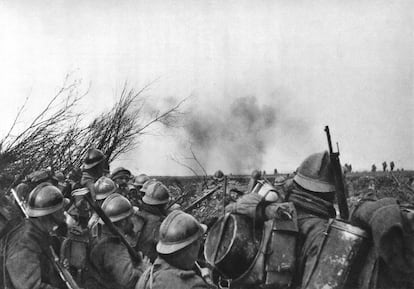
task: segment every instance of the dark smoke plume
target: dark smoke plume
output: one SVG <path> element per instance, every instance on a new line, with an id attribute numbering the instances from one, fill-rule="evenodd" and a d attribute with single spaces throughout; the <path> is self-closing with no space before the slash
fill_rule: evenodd
<path id="1" fill-rule="evenodd" d="M 270 105 L 260 105 L 254 96 L 236 98 L 229 106 L 222 107 L 223 111 L 202 110 L 196 109 L 185 118 L 185 122 L 183 126 L 187 137 L 199 159 L 205 165 L 207 170 L 211 171 L 217 169 L 219 165 L 225 171 L 234 173 L 247 172 L 253 169 L 262 167 L 263 157 L 269 144 L 271 143 L 273 136 L 272 132 L 276 126 L 278 118 L 278 109 Z"/>

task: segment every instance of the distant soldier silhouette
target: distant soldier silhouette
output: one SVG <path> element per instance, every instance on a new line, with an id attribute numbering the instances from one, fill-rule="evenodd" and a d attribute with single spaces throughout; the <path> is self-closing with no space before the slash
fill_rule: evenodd
<path id="1" fill-rule="evenodd" d="M 375 164 L 373 164 L 371 168 L 371 172 L 376 172 L 376 168 L 377 169 Z"/>
<path id="2" fill-rule="evenodd" d="M 394 162 L 392 160 L 390 163 L 390 171 L 393 171 L 395 166 Z"/>
<path id="3" fill-rule="evenodd" d="M 385 160 L 382 164 L 383 168 L 384 173 L 387 169 L 387 163 Z"/>

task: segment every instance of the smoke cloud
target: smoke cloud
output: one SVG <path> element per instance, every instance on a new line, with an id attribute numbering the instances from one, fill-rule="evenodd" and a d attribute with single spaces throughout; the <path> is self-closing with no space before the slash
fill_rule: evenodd
<path id="1" fill-rule="evenodd" d="M 274 105 L 266 104 L 260 105 L 256 96 L 246 96 L 234 99 L 231 103 L 225 105 L 218 110 L 210 109 L 197 109 L 193 108 L 191 113 L 185 117 L 185 122 L 183 126 L 186 137 L 197 157 L 209 172 L 218 169 L 234 173 L 246 172 L 257 168 L 261 168 L 263 163 L 263 158 L 269 145 L 273 143 L 274 137 L 274 132 L 278 124 L 280 110 Z"/>

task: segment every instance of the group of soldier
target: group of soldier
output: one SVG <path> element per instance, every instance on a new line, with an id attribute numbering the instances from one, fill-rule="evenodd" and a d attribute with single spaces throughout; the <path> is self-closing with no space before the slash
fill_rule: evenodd
<path id="1" fill-rule="evenodd" d="M 81 172 L 73 170 L 66 181 L 58 174 L 45 170 L 35 172 L 13 190 L 15 206 L 19 208 L 26 218 L 17 223 L 9 221 L 10 225 L 1 229 L 1 259 L 2 263 L 1 288 L 130 288 L 181 288 L 199 286 L 204 286 L 204 281 L 192 269 L 197 258 L 201 240 L 207 228 L 192 216 L 177 209 L 177 205 L 167 207 L 170 200 L 170 191 L 164 184 L 143 174 L 133 178 L 130 171 L 124 168 L 119 168 L 109 173 L 106 159 L 103 153 L 96 149 L 90 149 L 85 157 Z M 148 268 L 151 276 L 151 285 L 138 284 L 139 279 Z"/>
<path id="2" fill-rule="evenodd" d="M 2 228 L 0 242 L 2 271 L 0 282 L 3 288 L 17 289 L 32 288 L 135 288 L 139 289 L 176 288 L 303 288 L 414 288 L 414 211 L 401 205 L 393 198 L 377 200 L 374 190 L 360 198 L 352 208 L 347 220 L 338 221 L 336 199 L 337 184 L 328 152 L 316 153 L 305 159 L 292 178 L 277 179 L 273 184 L 256 176 L 251 181 L 246 192 L 237 200 L 227 205 L 224 216 L 209 228 L 171 202 L 169 189 L 161 182 L 143 174 L 135 177 L 126 168 L 117 168 L 111 172 L 104 154 L 96 149 L 90 149 L 85 157 L 81 170 L 73 170 L 67 178 L 45 171 L 35 172 L 13 190 L 15 204 L 26 217 L 21 221 Z M 226 230 L 237 231 L 237 224 L 246 224 L 238 229 L 245 230 L 250 225 L 258 239 L 241 238 L 242 244 L 237 248 L 237 236 L 230 238 Z M 329 238 L 339 226 L 346 234 L 337 239 L 336 246 L 351 249 L 345 253 L 339 248 L 329 248 L 336 242 Z M 356 232 L 367 241 L 364 248 L 352 242 L 350 236 Z M 232 217 L 234 222 L 232 229 L 228 226 Z"/>
<path id="3" fill-rule="evenodd" d="M 387 170 L 388 165 L 386 161 L 385 160 L 382 164 L 383 172 L 386 172 Z M 394 171 L 395 165 L 394 161 L 391 161 L 389 165 L 390 165 L 390 170 L 391 172 Z M 377 168 L 375 164 L 372 164 L 371 169 L 372 172 L 376 172 Z"/>

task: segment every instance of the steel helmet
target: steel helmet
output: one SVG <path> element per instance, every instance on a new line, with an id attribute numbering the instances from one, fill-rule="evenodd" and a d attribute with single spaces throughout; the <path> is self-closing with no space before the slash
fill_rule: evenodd
<path id="1" fill-rule="evenodd" d="M 144 183 L 141 189 L 140 190 L 141 192 L 146 193 L 147 193 L 148 189 L 149 186 L 154 183 L 157 182 L 156 179 L 150 179 L 145 182 Z"/>
<path id="2" fill-rule="evenodd" d="M 48 215 L 53 213 L 61 209 L 69 203 L 68 199 L 64 198 L 60 190 L 56 187 L 49 183 L 45 182 L 38 185 L 30 192 L 27 203 L 27 213 L 29 217 L 39 217 Z"/>
<path id="3" fill-rule="evenodd" d="M 131 172 L 128 170 L 122 167 L 118 167 L 113 171 L 111 175 L 111 179 L 115 180 L 116 179 L 121 177 L 125 177 L 130 178 L 131 176 Z"/>
<path id="4" fill-rule="evenodd" d="M 215 172 L 213 178 L 218 181 L 220 181 L 224 179 L 224 173 L 220 170 L 219 170 Z"/>
<path id="5" fill-rule="evenodd" d="M 121 195 L 117 193 L 113 193 L 106 198 L 102 205 L 102 209 L 103 211 L 108 217 L 112 222 L 117 222 L 127 218 L 133 214 L 134 210 L 131 204 L 128 199 Z M 102 219 L 98 222 L 103 223 Z"/>
<path id="6" fill-rule="evenodd" d="M 90 169 L 94 167 L 105 160 L 105 156 L 102 151 L 97 149 L 92 148 L 90 149 L 89 149 L 84 160 L 83 167 L 83 169 Z"/>
<path id="7" fill-rule="evenodd" d="M 146 182 L 151 179 L 145 174 L 141 174 L 137 176 L 136 176 L 134 180 L 134 183 L 133 184 L 138 187 L 138 186 L 142 187 L 144 184 Z"/>
<path id="8" fill-rule="evenodd" d="M 295 176 L 294 181 L 299 185 L 305 189 L 314 192 L 326 193 L 335 191 L 335 185 L 334 176 L 331 168 L 329 152 L 325 151 L 324 152 L 318 153 L 313 154 L 306 158 L 299 167 Z"/>
<path id="9" fill-rule="evenodd" d="M 165 204 L 169 202 L 170 197 L 170 193 L 168 188 L 160 182 L 158 181 L 150 184 L 149 184 L 144 196 L 142 199 L 143 202 L 150 205 L 156 205 Z"/>
<path id="10" fill-rule="evenodd" d="M 115 192 L 117 188 L 115 184 L 110 178 L 103 176 L 96 181 L 94 185 L 96 196 L 96 200 L 102 200 L 106 198 L 110 195 Z"/>
<path id="11" fill-rule="evenodd" d="M 194 217 L 182 211 L 177 210 L 172 212 L 165 218 L 160 227 L 159 236 L 159 241 L 156 247 L 157 252 L 161 254 L 170 254 L 178 251 L 191 244 L 200 238 L 207 231 L 207 226 L 198 222 Z"/>

